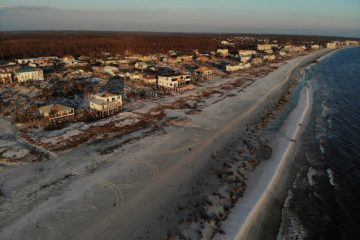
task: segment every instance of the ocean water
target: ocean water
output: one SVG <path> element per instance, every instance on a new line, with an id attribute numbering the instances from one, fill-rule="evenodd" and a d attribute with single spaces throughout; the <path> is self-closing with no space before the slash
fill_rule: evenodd
<path id="1" fill-rule="evenodd" d="M 318 64 L 314 64 L 305 71 L 305 80 L 312 84 L 314 91 L 314 105 L 310 122 L 303 134 L 301 148 L 297 157 L 293 176 L 290 183 L 291 187 L 282 209 L 282 222 L 278 232 L 277 239 L 325 239 L 360 239 L 360 47 L 338 50 Z"/>

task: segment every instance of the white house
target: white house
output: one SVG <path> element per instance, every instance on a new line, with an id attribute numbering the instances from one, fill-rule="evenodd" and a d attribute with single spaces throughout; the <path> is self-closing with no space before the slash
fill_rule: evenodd
<path id="1" fill-rule="evenodd" d="M 227 49 L 217 49 L 217 54 L 219 54 L 225 56 L 229 54 L 229 50 Z"/>
<path id="2" fill-rule="evenodd" d="M 311 49 L 315 50 L 320 48 L 321 47 L 317 44 L 313 44 L 312 46 L 311 44 Z"/>
<path id="3" fill-rule="evenodd" d="M 191 76 L 189 75 L 175 75 L 173 76 L 158 76 L 158 86 L 162 88 L 171 90 L 176 91 L 183 91 L 190 90 L 194 87 L 193 86 L 191 83 Z"/>
<path id="4" fill-rule="evenodd" d="M 357 41 L 348 40 L 343 43 L 348 46 L 351 45 L 357 45 L 360 43 Z"/>
<path id="5" fill-rule="evenodd" d="M 306 47 L 302 45 L 298 46 L 292 45 L 286 45 L 284 48 L 284 50 L 290 53 L 299 53 L 305 51 Z"/>
<path id="6" fill-rule="evenodd" d="M 122 95 L 106 92 L 105 93 L 93 95 L 88 101 L 89 101 L 89 105 L 90 109 L 94 110 L 100 117 L 109 116 L 115 114 L 121 111 L 122 107 Z"/>
<path id="7" fill-rule="evenodd" d="M 239 54 L 240 58 L 242 56 L 253 56 L 257 54 L 258 53 L 254 50 L 239 50 Z"/>
<path id="8" fill-rule="evenodd" d="M 24 82 L 32 80 L 38 81 L 39 80 L 44 80 L 43 70 L 36 68 L 23 68 L 25 69 L 20 69 L 15 71 L 15 78 L 16 78 L 18 82 Z"/>
<path id="9" fill-rule="evenodd" d="M 278 45 L 276 44 L 258 44 L 257 47 L 258 50 L 261 51 L 272 50 L 274 48 L 278 48 Z"/>
<path id="10" fill-rule="evenodd" d="M 328 48 L 332 48 L 333 49 L 337 48 L 338 44 L 337 42 L 330 42 L 326 44 L 327 49 Z"/>
<path id="11" fill-rule="evenodd" d="M 248 56 L 242 56 L 241 55 L 240 60 L 242 63 L 246 63 L 250 61 L 252 57 L 251 55 L 246 55 Z"/>
<path id="12" fill-rule="evenodd" d="M 269 55 L 267 55 L 263 56 L 263 60 L 272 61 L 274 61 L 276 58 L 277 57 L 273 54 Z"/>
<path id="13" fill-rule="evenodd" d="M 62 122 L 66 120 L 72 119 L 74 116 L 74 108 L 58 104 L 49 104 L 51 105 L 44 106 L 39 108 L 39 111 L 42 116 L 46 118 L 48 118 L 49 122 L 53 123 L 58 122 Z"/>
<path id="14" fill-rule="evenodd" d="M 240 70 L 247 69 L 251 67 L 251 64 L 249 63 L 241 63 L 237 65 L 227 65 L 226 67 L 226 71 L 228 72 L 232 72 Z"/>

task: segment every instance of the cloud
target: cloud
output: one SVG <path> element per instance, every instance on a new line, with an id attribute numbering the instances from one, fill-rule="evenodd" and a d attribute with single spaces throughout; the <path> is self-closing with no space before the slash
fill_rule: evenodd
<path id="1" fill-rule="evenodd" d="M 208 9 L 204 10 L 194 9 L 175 9 L 171 10 L 155 9 L 124 9 L 109 10 L 69 9 L 44 6 L 15 6 L 2 4 L 0 7 L 0 31 L 45 30 L 84 30 L 107 31 L 126 31 L 191 32 L 230 32 L 235 33 L 239 32 L 256 33 L 279 33 L 314 34 L 359 36 L 360 29 L 357 25 L 357 19 L 344 18 L 330 24 L 327 19 L 320 18 L 317 16 L 304 16 L 300 14 L 281 13 L 276 15 L 259 12 L 253 12 L 239 9 L 235 9 L 222 12 L 215 9 Z"/>

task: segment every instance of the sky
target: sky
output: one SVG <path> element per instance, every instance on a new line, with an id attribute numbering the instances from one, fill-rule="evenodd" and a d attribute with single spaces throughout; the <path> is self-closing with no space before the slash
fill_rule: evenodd
<path id="1" fill-rule="evenodd" d="M 202 32 L 225 33 L 258 33 L 322 35 L 360 37 L 360 0 L 134 0 L 128 1 L 120 0 L 0 0 L 0 31 L 45 30 L 74 30 L 129 31 L 172 32 Z"/>

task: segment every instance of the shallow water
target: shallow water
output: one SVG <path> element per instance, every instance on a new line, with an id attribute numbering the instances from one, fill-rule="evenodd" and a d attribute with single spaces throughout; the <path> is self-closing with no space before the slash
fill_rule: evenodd
<path id="1" fill-rule="evenodd" d="M 314 97 L 314 106 L 311 118 L 311 122 L 304 133 L 302 140 L 302 150 L 297 157 L 301 167 L 297 170 L 295 179 L 292 183 L 290 194 L 282 211 L 283 219 L 277 239 L 358 239 L 360 231 L 360 169 L 360 47 L 355 48 L 343 49 L 322 60 L 319 64 L 313 65 L 306 71 L 306 81 L 310 82 L 315 90 Z"/>

